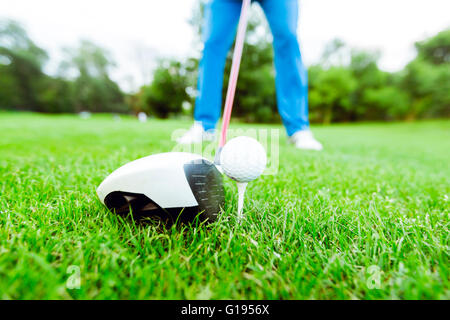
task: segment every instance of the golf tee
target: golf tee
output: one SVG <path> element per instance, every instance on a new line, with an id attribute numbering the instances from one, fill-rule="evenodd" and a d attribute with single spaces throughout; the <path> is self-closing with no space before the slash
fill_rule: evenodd
<path id="1" fill-rule="evenodd" d="M 244 199 L 246 188 L 248 183 L 246 181 L 245 183 L 237 182 L 238 194 L 238 220 L 239 222 L 242 220 L 243 216 L 242 212 L 243 210 Z"/>

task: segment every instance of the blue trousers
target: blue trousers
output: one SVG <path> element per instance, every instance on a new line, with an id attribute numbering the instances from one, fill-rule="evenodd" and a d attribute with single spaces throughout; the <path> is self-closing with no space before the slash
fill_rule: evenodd
<path id="1" fill-rule="evenodd" d="M 309 128 L 308 113 L 308 103 L 307 72 L 303 63 L 297 37 L 298 13 L 298 0 L 257 0 L 264 11 L 270 26 L 273 37 L 273 43 L 275 59 L 276 77 L 277 106 L 284 125 L 289 136 L 300 130 Z M 233 43 L 240 14 L 242 0 L 211 0 L 206 4 L 205 17 L 202 34 L 204 44 L 203 55 L 200 63 L 198 85 L 198 96 L 196 100 L 194 115 L 195 120 L 201 122 L 205 130 L 214 129 L 220 117 L 221 111 L 223 76 L 227 53 Z"/>

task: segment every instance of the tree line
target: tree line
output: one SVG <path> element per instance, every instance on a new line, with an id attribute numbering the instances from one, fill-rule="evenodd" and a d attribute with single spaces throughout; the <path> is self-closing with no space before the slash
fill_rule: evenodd
<path id="1" fill-rule="evenodd" d="M 0 20 L 0 109 L 13 110 L 25 110 L 49 113 L 70 113 L 83 111 L 98 112 L 129 112 L 130 108 L 125 101 L 125 95 L 110 77 L 109 72 L 113 64 L 112 60 L 107 51 L 89 41 L 83 40 L 75 48 L 63 48 L 64 59 L 58 67 L 57 76 L 49 76 L 43 70 L 46 63 L 49 59 L 47 52 L 35 44 L 21 25 L 14 20 Z"/>
<path id="2" fill-rule="evenodd" d="M 196 93 L 197 72 L 199 60 L 194 57 L 180 60 L 162 59 L 154 71 L 150 83 L 141 87 L 135 94 L 124 93 L 110 77 L 110 71 L 115 65 L 109 52 L 89 41 L 81 41 L 77 46 L 63 49 L 64 57 L 58 68 L 57 75 L 50 76 L 43 71 L 49 57 L 45 50 L 37 46 L 19 23 L 9 20 L 0 20 L 0 109 L 13 110 L 26 110 L 50 113 L 71 113 L 83 111 L 98 112 L 131 113 L 145 112 L 151 116 L 161 118 L 192 114 Z M 352 49 L 337 38 L 325 48 L 319 63 L 308 67 L 310 118 L 312 122 L 319 122 L 408 120 L 450 116 L 450 29 L 446 29 L 434 36 L 414 44 L 418 55 L 399 72 L 387 72 L 379 69 L 377 62 L 380 57 L 379 53 Z M 273 52 L 268 30 L 261 32 L 261 15 L 253 14 L 250 18 L 235 100 L 233 116 L 247 122 L 280 122 L 276 104 L 275 75 L 273 64 Z M 226 85 L 231 67 L 231 51 L 227 59 L 224 81 Z M 191 23 L 198 30 L 202 15 L 196 15 Z M 225 98 L 225 85 L 222 92 Z"/>

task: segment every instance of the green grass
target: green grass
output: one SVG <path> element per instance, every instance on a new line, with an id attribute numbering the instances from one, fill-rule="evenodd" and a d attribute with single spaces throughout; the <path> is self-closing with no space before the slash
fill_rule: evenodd
<path id="1" fill-rule="evenodd" d="M 226 180 L 226 208 L 219 222 L 206 226 L 188 226 L 163 229 L 154 223 L 138 224 L 108 212 L 97 199 L 95 189 L 108 174 L 124 163 L 150 154 L 171 151 L 175 144 L 169 138 L 173 129 L 190 126 L 188 121 L 150 121 L 142 124 L 128 117 L 116 122 L 108 114 L 83 120 L 75 116 L 52 116 L 0 113 L 0 299 L 185 299 L 255 299 L 449 299 L 449 233 L 450 121 L 436 121 L 413 123 L 337 125 L 315 128 L 315 134 L 324 144 L 325 150 L 319 153 L 300 151 L 289 146 L 281 130 L 279 171 L 277 175 L 266 175 L 249 185 L 244 211 L 246 218 L 241 225 L 235 223 L 236 188 L 233 182 Z M 67 289 L 68 266 L 80 267 L 81 289 Z M 380 270 L 380 287 L 370 289 L 373 278 L 372 267 Z M 233 128 L 266 127 L 232 124 Z"/>

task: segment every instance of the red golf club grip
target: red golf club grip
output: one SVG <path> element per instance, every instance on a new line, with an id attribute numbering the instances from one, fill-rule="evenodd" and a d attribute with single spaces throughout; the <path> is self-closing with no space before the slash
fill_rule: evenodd
<path id="1" fill-rule="evenodd" d="M 248 17 L 247 18 L 247 13 L 251 3 L 251 0 L 243 0 L 239 22 L 235 46 L 233 55 L 232 64 L 228 86 L 223 117 L 221 134 L 219 144 L 219 152 L 226 142 L 226 137 L 231 115 L 235 93 L 239 71 L 242 54 L 244 43 Z"/>

